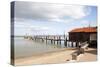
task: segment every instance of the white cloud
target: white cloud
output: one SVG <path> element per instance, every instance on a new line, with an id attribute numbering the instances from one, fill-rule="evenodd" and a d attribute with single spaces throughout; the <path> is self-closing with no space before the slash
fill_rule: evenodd
<path id="1" fill-rule="evenodd" d="M 16 30 L 18 28 L 22 29 L 21 28 L 23 29 L 32 30 L 43 30 L 41 31 L 45 30 L 49 30 L 51 28 L 40 26 L 35 26 L 26 24 L 20 23 L 16 24 L 15 25 Z"/>
<path id="2" fill-rule="evenodd" d="M 20 23 L 15 23 L 15 28 L 14 26 L 15 34 L 16 35 L 22 35 L 20 34 L 24 35 L 22 34 L 26 35 L 24 34 L 31 35 L 38 35 L 47 34 L 47 32 L 51 30 L 49 27 L 37 26 L 29 25 L 31 24 L 27 23 L 19 22 Z"/>
<path id="3" fill-rule="evenodd" d="M 68 17 L 72 19 L 79 19 L 84 17 L 88 15 L 90 11 L 90 9 L 85 6 L 75 5 L 68 5 L 58 4 L 54 4 L 40 3 L 36 3 L 32 2 L 34 3 L 30 2 L 16 2 L 15 7 L 15 17 L 18 18 L 25 18 L 23 19 L 28 18 L 26 19 L 41 20 L 52 21 L 56 21 L 56 22 L 68 20 L 67 16 Z"/>
<path id="4" fill-rule="evenodd" d="M 90 6 L 75 5 L 71 5 L 55 4 L 41 3 L 27 2 L 16 2 L 15 5 L 15 18 L 14 16 L 15 24 L 15 28 L 16 30 L 14 31 L 18 31 L 15 33 L 19 32 L 17 33 L 29 33 L 27 32 L 31 33 L 35 33 L 34 34 L 38 32 L 45 34 L 49 34 L 51 32 L 52 34 L 52 32 L 55 33 L 52 28 L 44 26 L 36 26 L 33 24 L 32 26 L 32 22 L 36 22 L 37 21 L 42 22 L 40 21 L 45 22 L 45 21 L 48 22 L 61 22 L 65 23 L 72 22 L 76 20 L 79 20 L 90 14 L 91 10 L 89 7 Z M 79 22 L 82 23 L 85 27 L 89 21 L 85 20 Z M 49 33 L 48 32 L 49 29 Z"/>

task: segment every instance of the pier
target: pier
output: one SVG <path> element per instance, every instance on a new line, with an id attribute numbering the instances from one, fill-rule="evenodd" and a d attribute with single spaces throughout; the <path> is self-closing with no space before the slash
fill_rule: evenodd
<path id="1" fill-rule="evenodd" d="M 68 40 L 68 36 L 62 35 L 36 35 L 32 36 L 28 36 L 24 37 L 34 41 L 39 42 L 43 42 L 47 44 L 48 44 L 48 40 L 51 44 L 56 44 L 59 45 L 57 44 L 61 45 L 61 42 L 63 42 L 65 47 L 77 47 L 78 42 L 76 42 Z"/>

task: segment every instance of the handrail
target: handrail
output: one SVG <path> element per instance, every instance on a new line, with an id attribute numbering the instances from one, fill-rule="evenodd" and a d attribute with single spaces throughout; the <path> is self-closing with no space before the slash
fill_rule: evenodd
<path id="1" fill-rule="evenodd" d="M 80 44 L 81 48 L 87 48 L 89 44 L 86 40 L 85 42 L 84 42 Z"/>

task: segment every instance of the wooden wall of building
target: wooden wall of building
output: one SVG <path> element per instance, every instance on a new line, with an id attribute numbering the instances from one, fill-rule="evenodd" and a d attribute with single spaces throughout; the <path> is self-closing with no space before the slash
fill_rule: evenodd
<path id="1" fill-rule="evenodd" d="M 78 33 L 74 32 L 70 32 L 69 35 L 69 40 L 72 41 L 85 41 L 89 40 L 90 36 L 90 34 L 88 33 L 76 32 Z"/>
<path id="2" fill-rule="evenodd" d="M 90 43 L 90 47 L 97 47 L 97 33 L 93 33 L 81 32 L 69 32 L 69 39 L 70 41 L 79 42 L 83 42 L 88 41 Z M 91 38 L 92 38 L 92 39 L 91 40 Z"/>

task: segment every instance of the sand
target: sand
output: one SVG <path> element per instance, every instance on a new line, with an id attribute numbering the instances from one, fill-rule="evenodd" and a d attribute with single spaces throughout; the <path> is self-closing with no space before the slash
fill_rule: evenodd
<path id="1" fill-rule="evenodd" d="M 72 60 L 72 58 L 71 54 L 77 50 L 73 49 L 63 48 L 65 49 L 62 49 L 58 51 L 51 52 L 37 55 L 35 56 L 27 57 L 23 58 L 15 59 L 15 65 L 26 65 L 39 64 L 48 64 L 61 63 L 75 62 L 79 62 L 90 61 L 96 61 L 97 59 L 97 50 L 92 48 L 90 48 L 87 50 L 85 50 L 85 54 L 82 54 L 77 57 L 77 60 Z"/>

